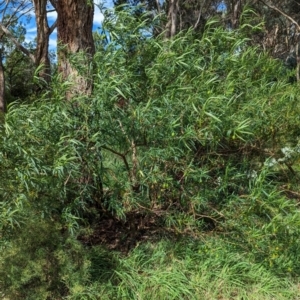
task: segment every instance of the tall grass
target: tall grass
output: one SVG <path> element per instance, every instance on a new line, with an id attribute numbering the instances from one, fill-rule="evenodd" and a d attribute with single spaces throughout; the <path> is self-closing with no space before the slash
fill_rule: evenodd
<path id="1" fill-rule="evenodd" d="M 115 253 L 113 257 L 111 253 L 106 253 L 100 248 L 94 248 L 92 253 L 103 253 L 94 258 L 91 267 L 93 278 L 93 290 L 98 292 L 94 295 L 88 292 L 91 287 L 83 288 L 80 293 L 76 293 L 76 288 L 68 299 L 136 299 L 140 300 L 171 299 L 297 299 L 299 288 L 289 277 L 279 277 L 262 265 L 255 262 L 254 256 L 248 252 L 236 251 L 226 239 L 221 239 L 216 236 L 205 236 L 203 240 L 183 239 L 176 242 L 168 240 L 162 240 L 156 243 L 148 243 L 140 245 L 130 252 L 128 256 L 123 257 Z M 105 258 L 110 257 L 108 266 L 103 265 Z M 116 262 L 114 266 L 110 265 L 112 260 Z M 109 268 L 109 276 L 104 270 Z M 88 297 L 83 297 L 84 292 Z"/>

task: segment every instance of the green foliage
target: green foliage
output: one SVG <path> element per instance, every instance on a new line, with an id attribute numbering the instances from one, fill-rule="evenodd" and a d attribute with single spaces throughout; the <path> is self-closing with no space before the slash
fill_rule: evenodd
<path id="1" fill-rule="evenodd" d="M 32 95 L 36 89 L 36 87 L 33 82 L 33 77 L 35 66 L 31 59 L 19 50 L 10 39 L 3 35 L 1 38 L 1 45 L 3 45 L 3 48 L 1 52 L 1 57 L 3 60 L 5 80 L 5 98 L 7 103 L 10 103 L 18 99 L 24 100 L 32 96 Z M 11 20 L 8 23 L 10 24 L 9 29 L 13 36 L 21 43 L 26 46 L 29 51 L 34 51 L 34 45 L 31 43 L 25 43 L 25 38 L 26 30 L 23 24 L 16 21 L 12 21 L 11 16 L 7 15 L 6 18 Z"/>
<path id="2" fill-rule="evenodd" d="M 88 280 L 88 260 L 86 260 L 82 245 L 68 235 L 63 229 L 62 225 L 55 220 L 47 220 L 35 215 L 31 215 L 17 230 L 9 232 L 6 236 L 7 240 L 0 245 L 1 252 L 0 267 L 1 280 L 0 281 L 1 291 L 10 299 L 59 299 L 68 294 L 69 289 L 72 289 L 74 285 L 82 284 Z"/>
<path id="3" fill-rule="evenodd" d="M 253 254 L 255 260 L 264 264 L 267 268 L 272 269 L 274 273 L 281 275 L 289 274 L 299 274 L 299 270 L 300 264 L 298 254 L 299 250 L 298 237 L 300 233 L 300 219 L 298 205 L 292 200 L 287 198 L 281 193 L 275 190 L 271 183 L 266 184 L 265 176 L 270 176 L 270 170 L 263 169 L 257 177 L 253 179 L 250 194 L 232 198 L 228 203 L 228 207 L 224 210 L 226 221 L 224 225 L 226 232 L 230 237 L 231 242 L 242 251 L 246 251 Z M 231 216 L 234 210 L 234 218 Z"/>
<path id="4" fill-rule="evenodd" d="M 81 292 L 83 296 L 79 299 L 103 299 L 191 299 L 195 300 L 206 299 L 274 299 L 293 299 L 298 295 L 297 286 L 290 281 L 276 276 L 266 267 L 254 262 L 252 253 L 238 250 L 225 239 L 213 236 L 206 236 L 204 241 L 193 239 L 186 239 L 174 241 L 163 239 L 156 243 L 146 243 L 135 248 L 128 256 L 124 257 L 115 254 L 112 258 L 112 254 L 97 246 L 90 254 L 93 259 L 91 266 L 95 274 L 98 270 L 98 280 L 84 288 Z M 69 299 L 78 299 L 74 296 L 70 296 Z"/>
<path id="5" fill-rule="evenodd" d="M 214 28 L 214 21 L 209 24 L 201 39 L 195 39 L 192 32 L 181 33 L 177 38 L 171 41 L 145 38 L 141 25 L 124 13 L 120 13 L 119 19 L 111 21 L 116 27 L 109 26 L 111 41 L 104 50 L 98 51 L 95 60 L 98 67 L 95 82 L 96 107 L 101 107 L 102 118 L 99 128 L 103 142 L 103 164 L 109 171 L 104 174 L 103 182 L 106 187 L 114 186 L 113 190 L 119 189 L 125 204 L 131 209 L 135 198 L 148 208 L 155 207 L 165 208 L 175 206 L 175 211 L 180 207 L 186 212 L 203 213 L 203 205 L 210 203 L 218 204 L 232 194 L 238 195 L 248 189 L 249 173 L 259 171 L 270 156 L 278 157 L 282 147 L 297 144 L 298 128 L 299 119 L 296 115 L 299 109 L 296 87 L 289 85 L 278 77 L 282 72 L 280 64 L 263 53 L 247 46 L 247 39 L 237 32 L 229 32 L 220 28 Z M 119 24 L 126 24 L 127 31 Z M 114 163 L 113 158 L 120 162 Z M 117 201 L 118 208 L 121 201 Z"/>
<path id="6" fill-rule="evenodd" d="M 15 49 L 8 54 L 7 55 L 4 65 L 5 69 L 6 91 L 6 96 L 9 103 L 17 99 L 21 99 L 23 100 L 31 96 L 34 91 L 33 75 L 35 67 L 32 61 L 19 50 Z"/>
<path id="7" fill-rule="evenodd" d="M 12 104 L 5 118 L 0 146 L 0 228 L 1 232 L 0 289 L 15 299 L 106 299 L 152 299 L 154 289 L 156 299 L 202 299 L 224 297 L 229 299 L 238 294 L 251 299 L 252 292 L 266 299 L 274 297 L 282 287 L 281 298 L 290 297 L 287 283 L 281 280 L 285 274 L 299 275 L 298 244 L 300 222 L 296 201 L 287 198 L 282 187 L 288 185 L 291 176 L 297 176 L 299 115 L 298 87 L 286 83 L 280 63 L 250 46 L 242 31 L 227 31 L 210 22 L 199 40 L 192 31 L 183 32 L 172 40 L 145 37 L 145 33 L 148 29 L 147 18 L 138 20 L 124 10 L 116 14 L 108 15 L 103 32 L 109 31 L 111 42 L 104 46 L 104 36 L 98 35 L 98 47 L 94 62 L 94 88 L 92 96 L 78 97 L 66 102 L 64 95 L 73 82 L 61 82 L 59 78 L 53 78 L 52 89 L 31 104 Z M 171 246 L 162 242 L 138 247 L 126 258 L 109 256 L 98 247 L 88 249 L 77 241 L 80 232 L 92 228 L 104 216 L 124 220 L 135 211 L 144 217 L 159 216 L 159 225 L 177 235 L 188 234 L 193 240 L 185 247 L 179 242 Z M 219 240 L 207 239 L 203 244 L 198 239 L 202 232 L 213 230 L 219 233 Z M 135 220 L 128 220 L 130 226 L 135 225 Z"/>

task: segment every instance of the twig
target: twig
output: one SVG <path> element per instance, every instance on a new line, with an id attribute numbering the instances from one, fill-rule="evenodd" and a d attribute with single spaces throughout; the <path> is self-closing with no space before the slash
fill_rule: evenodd
<path id="1" fill-rule="evenodd" d="M 131 171 L 128 164 L 128 168 L 130 179 L 130 181 L 133 189 L 134 188 L 136 187 L 137 180 L 136 176 L 138 160 L 137 159 L 137 152 L 135 143 L 133 139 L 131 141 L 129 138 L 126 133 L 120 120 L 118 120 L 121 130 L 125 136 L 128 142 L 131 146 L 132 154 L 132 163 L 133 165 Z"/>
<path id="2" fill-rule="evenodd" d="M 270 4 L 262 0 L 260 0 L 261 2 L 270 8 L 275 10 L 288 19 L 294 24 L 297 26 L 298 30 L 300 30 L 300 26 L 295 19 L 294 19 L 290 16 L 285 13 L 281 10 L 272 4 Z"/>
<path id="3" fill-rule="evenodd" d="M 123 161 L 125 165 L 127 171 L 130 173 L 130 168 L 126 158 L 126 154 L 121 154 L 123 153 L 118 152 L 111 148 L 103 145 L 102 148 L 111 152 L 122 158 Z"/>
<path id="4" fill-rule="evenodd" d="M 35 64 L 36 61 L 35 56 L 27 49 L 15 38 L 14 37 L 12 33 L 0 22 L 0 28 L 10 39 L 15 45 L 18 49 L 28 56 Z"/>
<path id="5" fill-rule="evenodd" d="M 157 8 L 159 14 L 161 14 L 160 3 L 159 5 L 159 0 L 156 0 L 156 4 Z"/>
<path id="6" fill-rule="evenodd" d="M 202 12 L 202 10 L 206 1 L 207 0 L 205 0 L 202 2 L 202 6 L 201 4 L 199 15 L 197 20 L 193 28 L 196 29 L 198 26 L 201 18 Z"/>

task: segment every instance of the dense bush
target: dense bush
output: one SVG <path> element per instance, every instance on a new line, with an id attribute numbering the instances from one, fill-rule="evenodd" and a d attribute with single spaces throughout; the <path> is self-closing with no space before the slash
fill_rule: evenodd
<path id="1" fill-rule="evenodd" d="M 192 32 L 184 32 L 172 41 L 146 39 L 138 33 L 141 28 L 130 25 L 130 20 L 126 20 L 130 32 L 125 31 L 116 21 L 110 44 L 96 55 L 97 71 L 95 86 L 95 107 L 100 107 L 101 121 L 99 131 L 103 142 L 102 151 L 104 167 L 110 170 L 104 174 L 103 183 L 109 190 L 111 185 L 118 187 L 115 191 L 122 192 L 123 206 L 134 204 L 135 197 L 147 207 L 173 207 L 191 212 L 201 212 L 207 203 L 218 204 L 226 200 L 228 196 L 248 193 L 252 177 L 260 172 L 269 158 L 277 159 L 283 157 L 280 150 L 285 147 L 296 148 L 298 141 L 298 108 L 297 87 L 289 85 L 281 76 L 284 71 L 278 62 L 252 48 L 247 47 L 247 40 L 237 32 L 231 32 L 209 25 L 200 40 L 195 39 Z M 112 163 L 112 157 L 119 160 L 119 164 Z M 290 168 L 289 161 L 284 161 Z"/>
<path id="2" fill-rule="evenodd" d="M 203 230 L 214 229 L 228 241 L 238 253 L 249 252 L 254 262 L 259 262 L 281 274 L 285 272 L 300 274 L 297 258 L 300 220 L 295 200 L 286 198 L 282 188 L 297 171 L 295 167 L 298 157 L 298 134 L 300 110 L 297 87 L 286 83 L 280 63 L 255 49 L 248 47 L 246 38 L 240 32 L 214 28 L 214 22 L 209 23 L 200 40 L 190 31 L 182 33 L 172 40 L 146 38 L 146 21 L 139 23 L 123 11 L 117 16 L 108 16 L 105 25 L 110 35 L 110 43 L 103 47 L 103 35 L 98 35 L 98 48 L 95 58 L 94 90 L 92 97 L 78 97 L 69 102 L 64 101 L 64 92 L 72 83 L 53 82 L 52 90 L 30 105 L 14 103 L 7 113 L 0 145 L 1 209 L 0 217 L 1 233 L 0 288 L 14 299 L 56 299 L 68 295 L 74 299 L 83 299 L 78 291 L 83 291 L 89 279 L 93 282 L 93 273 L 89 265 L 93 258 L 84 255 L 85 249 L 76 239 L 81 229 L 86 230 L 106 214 L 123 220 L 129 212 L 160 216 L 160 226 L 167 226 L 177 233 L 187 232 L 196 236 Z"/>

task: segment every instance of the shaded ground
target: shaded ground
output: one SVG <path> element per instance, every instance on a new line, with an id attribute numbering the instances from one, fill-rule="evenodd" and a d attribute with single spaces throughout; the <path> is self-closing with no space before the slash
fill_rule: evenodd
<path id="1" fill-rule="evenodd" d="M 126 221 L 118 219 L 112 216 L 102 216 L 100 220 L 93 226 L 93 233 L 88 235 L 82 235 L 78 238 L 82 243 L 88 246 L 103 245 L 108 249 L 119 251 L 123 253 L 127 253 L 138 244 L 147 241 L 157 241 L 163 238 L 167 238 L 175 240 L 190 237 L 194 239 L 199 238 L 195 232 L 187 228 L 182 232 L 166 226 L 163 214 L 148 213 L 144 213 L 140 211 L 136 211 L 126 214 Z M 210 232 L 215 230 L 216 224 L 212 221 L 213 219 L 206 217 L 202 217 L 202 228 L 201 232 Z"/>
<path id="2" fill-rule="evenodd" d="M 144 215 L 138 212 L 133 212 L 126 215 L 126 221 L 119 220 L 110 216 L 104 216 L 96 225 L 92 234 L 87 236 L 80 236 L 79 239 L 84 244 L 89 246 L 102 244 L 111 250 L 117 250 L 126 253 L 133 248 L 139 243 L 148 240 L 154 240 L 163 237 L 174 237 L 179 236 L 171 229 L 167 229 L 162 225 L 163 221 L 161 217 L 153 214 L 151 215 Z"/>

